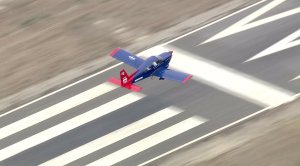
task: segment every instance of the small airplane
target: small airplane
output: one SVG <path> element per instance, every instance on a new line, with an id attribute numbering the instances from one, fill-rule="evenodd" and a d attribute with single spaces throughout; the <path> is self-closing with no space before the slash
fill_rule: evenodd
<path id="1" fill-rule="evenodd" d="M 173 51 L 165 52 L 162 53 L 157 56 L 151 56 L 145 60 L 125 50 L 120 48 L 117 48 L 112 51 L 110 55 L 115 58 L 133 67 L 137 70 L 132 73 L 129 76 L 123 68 L 120 72 L 120 81 L 116 78 L 110 78 L 108 81 L 124 88 L 137 92 L 141 91 L 142 87 L 135 85 L 134 83 L 153 76 L 159 77 L 159 80 L 163 80 L 166 79 L 176 81 L 180 83 L 185 84 L 190 78 L 191 80 L 192 75 L 168 69 L 170 61 L 171 60 Z"/>

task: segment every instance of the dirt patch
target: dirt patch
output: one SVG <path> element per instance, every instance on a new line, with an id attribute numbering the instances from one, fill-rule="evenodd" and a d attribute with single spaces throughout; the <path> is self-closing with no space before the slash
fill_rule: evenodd
<path id="1" fill-rule="evenodd" d="M 299 109 L 300 103 L 300 99 L 299 99 L 291 103 L 268 111 L 244 123 L 235 126 L 203 141 L 201 141 L 176 152 L 165 158 L 159 160 L 150 165 L 174 165 L 197 166 L 217 166 L 221 165 L 228 166 L 279 166 L 300 166 L 300 114 Z"/>
<path id="2" fill-rule="evenodd" d="M 187 0 L 183 1 L 177 0 L 170 1 L 152 0 L 63 0 L 53 0 L 49 1 L 43 0 L 0 0 L 0 21 L 1 25 L 0 32 L 0 98 L 0 110 L 15 104 L 13 107 L 22 103 L 25 99 L 29 100 L 69 81 L 96 70 L 112 61 L 112 59 L 104 58 L 114 47 L 123 47 L 136 52 L 151 46 L 160 41 L 164 41 L 169 39 L 198 26 L 202 23 L 209 20 L 221 14 L 235 10 L 242 5 L 255 0 Z M 23 92 L 26 88 L 54 77 L 71 69 L 78 68 L 85 64 L 84 70 L 75 70 L 57 78 L 49 84 L 44 84 L 35 88 L 31 87 L 29 91 Z M 22 93 L 3 99 L 5 97 L 16 93 L 21 91 Z"/>

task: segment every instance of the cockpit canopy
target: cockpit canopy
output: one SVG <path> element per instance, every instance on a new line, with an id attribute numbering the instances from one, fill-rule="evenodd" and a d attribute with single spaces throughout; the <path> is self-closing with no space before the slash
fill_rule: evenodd
<path id="1" fill-rule="evenodd" d="M 159 59 L 155 56 L 152 56 L 148 58 L 145 63 L 146 65 L 145 71 L 151 70 L 151 69 L 156 67 L 163 61 Z"/>
<path id="2" fill-rule="evenodd" d="M 144 71 L 142 72 L 148 71 L 156 67 L 163 62 L 162 61 L 162 60 L 156 57 L 156 56 L 152 56 L 148 58 L 147 58 L 143 64 L 139 67 L 140 71 Z"/>

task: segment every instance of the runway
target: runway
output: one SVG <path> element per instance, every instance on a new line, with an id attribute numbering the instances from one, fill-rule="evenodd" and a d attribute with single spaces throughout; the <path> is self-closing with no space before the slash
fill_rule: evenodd
<path id="1" fill-rule="evenodd" d="M 268 109 L 293 100 L 299 95 L 299 75 L 300 70 L 299 59 L 300 32 L 299 27 L 300 6 L 296 0 L 278 0 L 272 1 L 261 1 L 237 11 L 166 43 L 154 47 L 144 51 L 138 55 L 145 57 L 169 50 L 174 50 L 170 66 L 175 69 L 191 73 L 194 77 L 183 86 L 167 80 L 150 79 L 137 83 L 145 89 L 138 93 L 117 87 L 107 82 L 110 77 L 118 77 L 120 70 L 124 68 L 129 74 L 133 69 L 116 61 L 114 66 L 99 72 L 50 95 L 27 105 L 0 115 L 0 165 L 24 166 L 29 165 L 146 165 L 179 149 L 194 142 L 198 141 L 216 131 L 220 131 L 238 122 L 255 115 Z"/>

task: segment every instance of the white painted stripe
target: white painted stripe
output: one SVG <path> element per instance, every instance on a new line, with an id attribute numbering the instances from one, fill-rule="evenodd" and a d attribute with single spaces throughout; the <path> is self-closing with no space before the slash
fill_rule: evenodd
<path id="1" fill-rule="evenodd" d="M 284 38 L 271 46 L 267 48 L 261 52 L 247 60 L 244 62 L 247 62 L 270 55 L 274 53 L 279 52 L 286 49 L 300 45 L 300 39 L 296 40 L 299 36 L 300 38 L 300 29 L 298 29 L 298 30 Z M 299 11 L 300 13 L 300 9 L 299 7 Z"/>
<path id="2" fill-rule="evenodd" d="M 41 132 L 34 135 L 14 144 L 9 146 L 5 148 L 0 151 L 0 161 L 4 160 L 17 154 L 25 150 L 35 146 L 48 140 L 66 132 L 82 125 L 98 118 L 105 115 L 117 110 L 127 105 L 139 100 L 143 98 L 145 96 L 142 94 L 134 93 L 130 93 L 128 94 L 123 96 L 109 102 L 94 109 L 90 111 L 75 117 L 59 124 Z"/>
<path id="3" fill-rule="evenodd" d="M 296 14 L 300 13 L 300 7 L 296 8 L 280 13 L 269 17 L 264 19 L 259 20 L 255 22 L 248 24 L 245 25 L 241 28 L 239 29 L 245 30 L 253 28 L 261 25 L 266 24 L 270 22 L 276 21 L 276 20 L 280 19 Z"/>
<path id="4" fill-rule="evenodd" d="M 152 162 L 158 159 L 168 155 L 177 151 L 178 150 L 188 146 L 192 144 L 207 138 L 211 136 L 236 125 L 252 118 L 260 114 L 278 106 L 280 105 L 275 105 L 277 106 L 273 106 L 267 107 L 254 113 L 240 119 L 222 127 L 211 132 L 202 136 L 187 143 L 177 147 L 156 157 L 147 161 L 143 163 L 138 165 L 139 166 L 143 166 Z M 292 97 L 295 99 L 299 97 L 299 94 L 297 94 Z M 287 102 L 283 103 L 279 104 L 286 104 Z"/>
<path id="5" fill-rule="evenodd" d="M 206 121 L 202 118 L 192 117 L 188 119 L 187 119 L 154 134 L 139 141 L 121 149 L 104 157 L 89 164 L 87 165 L 89 166 L 93 166 L 93 165 L 97 166 L 101 165 L 102 166 L 107 166 L 115 164 L 123 160 L 141 152 L 158 144 L 178 135 L 187 131 L 205 122 Z"/>
<path id="6" fill-rule="evenodd" d="M 60 102 L 47 108 L 29 116 L 10 124 L 0 129 L 0 139 L 2 139 L 22 130 L 34 125 L 47 119 L 59 114 L 63 112 L 79 105 L 92 99 L 104 94 L 117 88 L 118 87 L 114 85 L 109 83 L 104 83 L 97 86 L 70 98 Z"/>
<path id="7" fill-rule="evenodd" d="M 298 79 L 300 79 L 300 75 L 299 75 L 294 78 L 289 81 L 294 81 Z"/>
<path id="8" fill-rule="evenodd" d="M 115 131 L 97 139 L 83 145 L 77 148 L 63 154 L 40 165 L 41 166 L 42 166 L 65 165 L 85 156 L 105 147 L 136 133 L 137 133 L 152 126 L 170 118 L 182 112 L 180 109 L 171 106 L 137 121 L 133 123 L 119 129 Z"/>
<path id="9" fill-rule="evenodd" d="M 244 99 L 250 102 L 266 107 L 280 104 L 294 99 L 293 97 L 295 94 L 271 84 L 245 74 L 240 72 L 217 63 L 213 62 L 191 53 L 171 46 L 158 46 L 148 50 L 147 51 L 150 55 L 158 52 L 162 52 L 166 51 L 173 50 L 173 57 L 169 65 L 178 70 L 188 73 L 192 74 L 194 79 L 213 87 L 231 94 Z"/>

